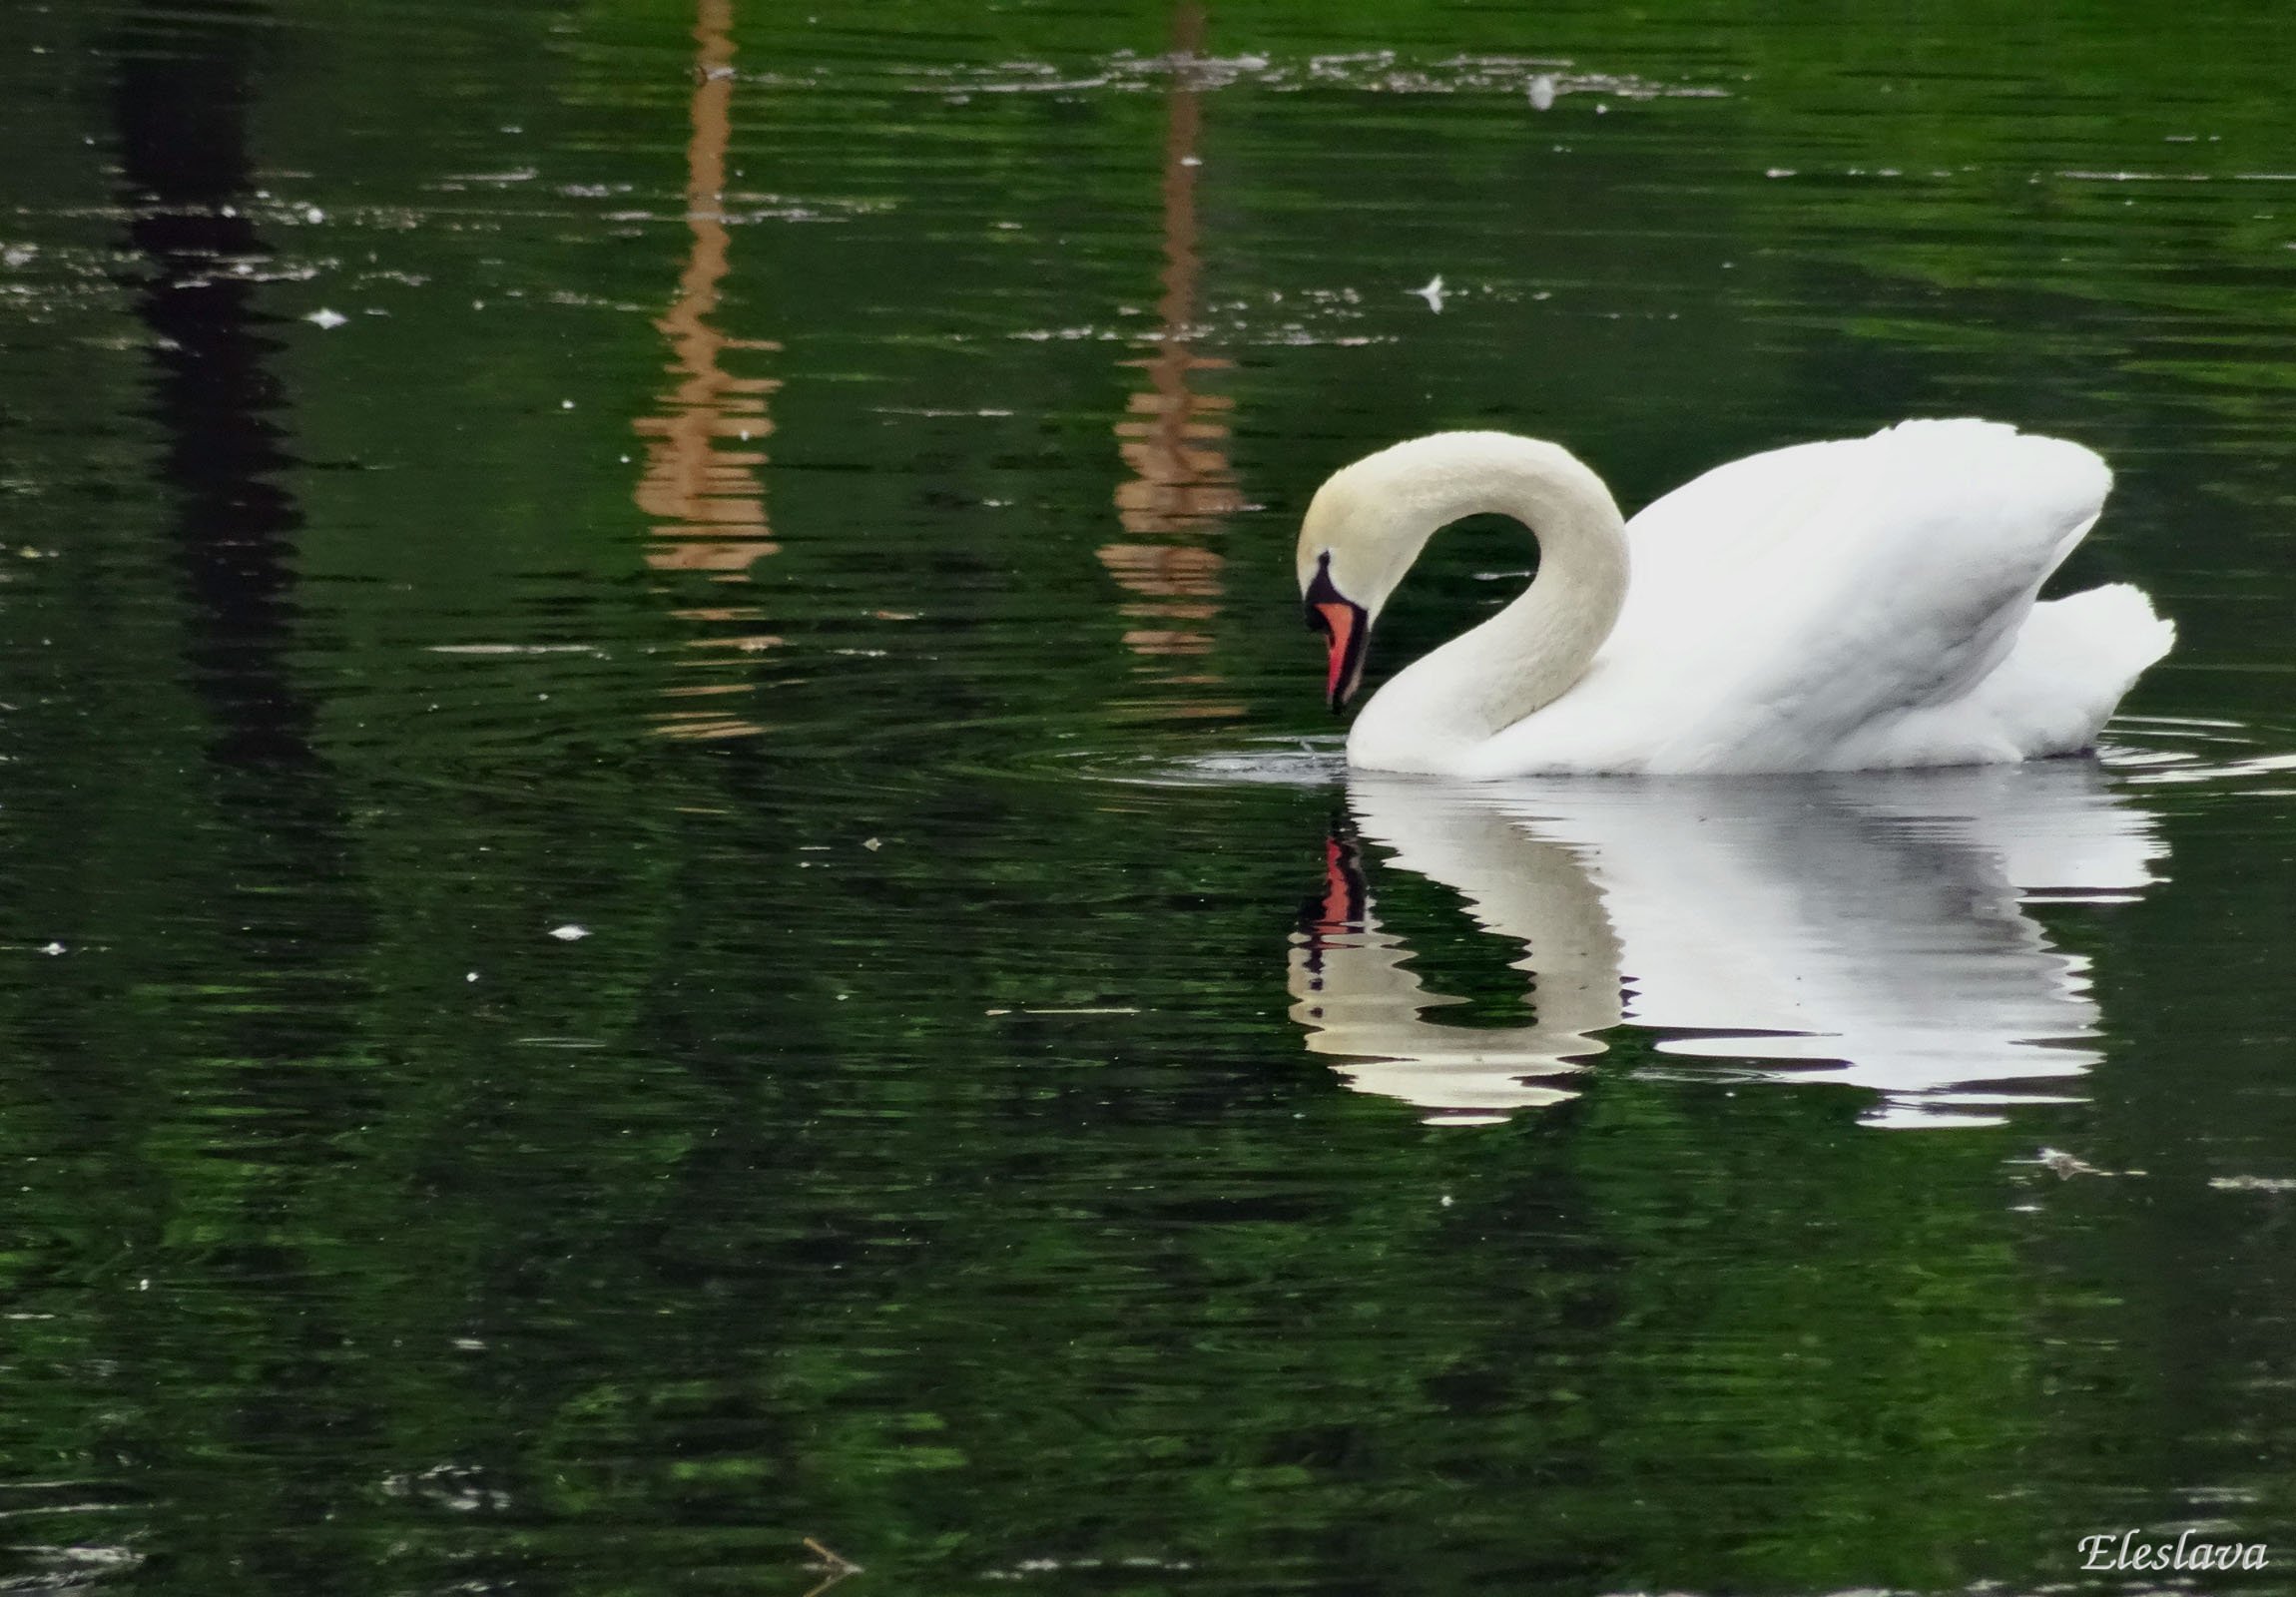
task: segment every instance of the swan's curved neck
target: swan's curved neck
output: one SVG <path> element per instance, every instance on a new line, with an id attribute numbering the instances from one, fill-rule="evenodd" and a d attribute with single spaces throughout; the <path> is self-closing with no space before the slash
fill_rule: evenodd
<path id="1" fill-rule="evenodd" d="M 1629 584 L 1628 556 L 1622 518 L 1602 481 L 1566 450 L 1546 442 L 1494 433 L 1459 433 L 1419 440 L 1373 456 L 1350 471 L 1373 468 L 1356 490 L 1385 511 L 1388 537 L 1402 548 L 1396 578 L 1436 530 L 1467 515 L 1502 513 L 1527 525 L 1539 543 L 1539 567 L 1533 584 L 1500 612 L 1424 657 L 1394 678 L 1364 711 L 1364 719 L 1416 728 L 1412 738 L 1481 741 L 1558 698 L 1581 677 L 1615 624 Z"/>

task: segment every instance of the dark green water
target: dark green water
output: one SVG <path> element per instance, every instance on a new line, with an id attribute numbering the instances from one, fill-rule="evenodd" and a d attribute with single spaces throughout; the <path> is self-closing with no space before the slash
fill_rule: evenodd
<path id="1" fill-rule="evenodd" d="M 807 1593 L 817 1540 L 862 1566 L 840 1594 L 2290 1590 L 2296 1563 L 2296 12 L 2236 4 L 1608 6 L 1217 0 L 1195 7 L 884 0 L 0 2 L 0 1587 L 204 1593 Z M 1341 779 L 1289 568 L 1296 516 L 1330 468 L 1416 431 L 1491 424 L 1565 439 L 1633 505 L 1751 449 L 1963 412 L 2080 438 L 2115 463 L 2115 500 L 2061 583 L 2139 582 L 2182 629 L 2092 768 L 1803 783 L 1552 786 L 1481 798 Z M 1485 527 L 1440 544 L 1381 640 L 1389 666 L 1512 593 L 1520 541 Z M 2266 1544 L 2263 1573 L 2083 1571 L 2082 1536 Z"/>

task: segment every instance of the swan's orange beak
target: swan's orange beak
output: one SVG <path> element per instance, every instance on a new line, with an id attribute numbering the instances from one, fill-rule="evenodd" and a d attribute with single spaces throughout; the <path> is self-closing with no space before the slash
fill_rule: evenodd
<path id="1" fill-rule="evenodd" d="M 1311 625 L 1324 632 L 1328 641 L 1327 700 L 1334 712 L 1342 709 L 1360 682 L 1363 661 L 1361 609 L 1348 601 L 1311 604 Z"/>
<path id="2" fill-rule="evenodd" d="M 1364 607 L 1345 597 L 1331 581 L 1327 554 L 1305 596 L 1306 621 L 1310 629 L 1324 634 L 1327 641 L 1327 703 L 1335 713 L 1342 709 L 1360 686 L 1366 659 L 1370 621 Z"/>

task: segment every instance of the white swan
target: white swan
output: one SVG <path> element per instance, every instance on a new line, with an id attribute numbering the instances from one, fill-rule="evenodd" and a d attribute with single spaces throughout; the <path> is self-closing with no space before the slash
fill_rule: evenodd
<path id="1" fill-rule="evenodd" d="M 1560 446 L 1496 432 L 1445 432 L 1393 446 L 1334 473 L 1311 502 L 1298 543 L 1298 572 L 1311 623 L 1329 638 L 1328 695 L 1336 711 L 1357 688 L 1373 623 L 1430 536 L 1464 515 L 1500 512 L 1527 524 L 1540 545 L 1537 579 L 1510 606 L 1402 670 L 1362 709 L 1347 744 L 1357 768 L 1477 778 L 1538 774 L 1755 773 L 1991 764 L 2085 751 L 2137 675 L 2169 650 L 2175 632 L 2137 588 L 2117 584 L 2038 604 L 2037 589 L 2094 522 L 2111 480 L 2103 461 L 2080 445 L 1979 420 L 1909 421 L 1866 438 L 1800 445 L 1750 457 L 1706 473 L 1624 522 L 1602 481 Z"/>

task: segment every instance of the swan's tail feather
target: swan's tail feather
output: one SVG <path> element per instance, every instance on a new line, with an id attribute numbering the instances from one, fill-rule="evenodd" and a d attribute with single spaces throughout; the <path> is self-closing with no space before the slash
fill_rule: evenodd
<path id="1" fill-rule="evenodd" d="M 2176 636 L 2174 624 L 2156 613 L 2148 596 L 2132 585 L 2113 584 L 2034 606 L 2009 657 L 1979 690 L 1977 697 L 1995 712 L 2008 736 L 2026 758 L 2079 752 L 2093 747 L 2102 728 L 2140 674 L 2168 653 Z"/>

